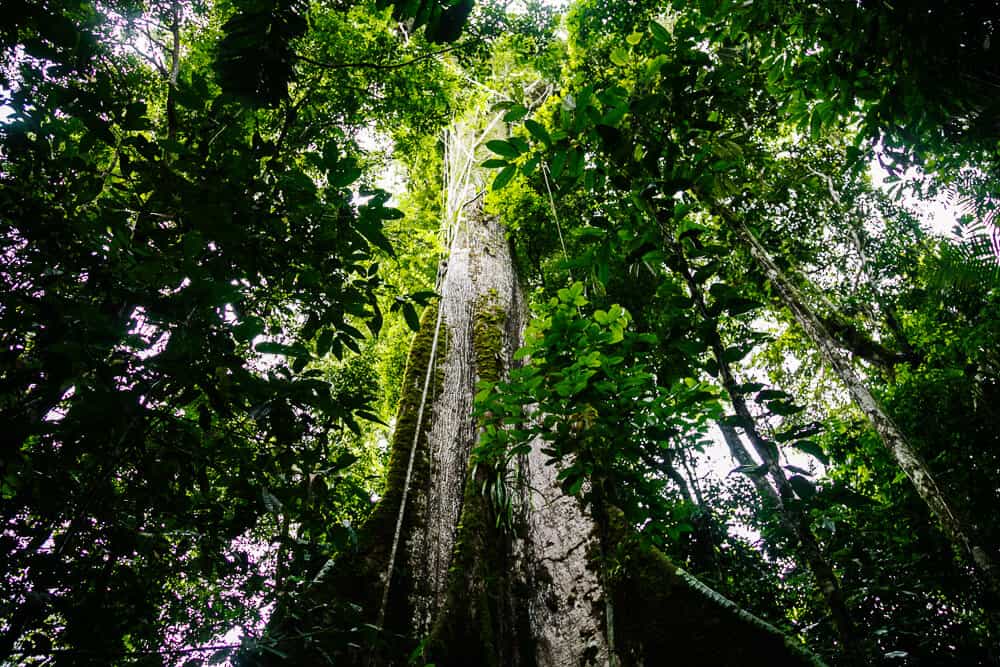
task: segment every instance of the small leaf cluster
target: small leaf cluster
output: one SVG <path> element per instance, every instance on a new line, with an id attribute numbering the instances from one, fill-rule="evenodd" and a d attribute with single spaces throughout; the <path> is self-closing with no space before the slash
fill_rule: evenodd
<path id="1" fill-rule="evenodd" d="M 678 443 L 678 436 L 694 428 L 687 412 L 696 402 L 715 399 L 715 395 L 694 383 L 662 388 L 642 359 L 657 342 L 654 335 L 630 331 L 631 316 L 622 306 L 612 305 L 606 310 L 593 308 L 581 283 L 573 283 L 540 307 L 525 334 L 525 345 L 515 355 L 525 363 L 511 370 L 508 380 L 480 383 L 475 404 L 482 428 L 473 460 L 502 469 L 516 468 L 519 459 L 537 446 L 558 469 L 557 477 L 565 493 L 580 497 L 586 505 L 599 497 L 619 505 L 633 517 L 643 513 L 663 483 L 644 474 L 647 459 L 658 459 Z"/>

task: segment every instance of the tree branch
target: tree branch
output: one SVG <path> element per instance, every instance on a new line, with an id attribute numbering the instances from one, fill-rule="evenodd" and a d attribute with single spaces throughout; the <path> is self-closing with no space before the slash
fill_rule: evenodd
<path id="1" fill-rule="evenodd" d="M 294 55 L 296 59 L 327 69 L 334 70 L 338 69 L 363 68 L 381 70 L 385 71 L 399 69 L 448 52 L 468 47 L 473 42 L 467 42 L 420 55 L 405 61 L 387 64 L 361 61 L 353 63 L 330 63 L 321 61 L 299 54 Z"/>

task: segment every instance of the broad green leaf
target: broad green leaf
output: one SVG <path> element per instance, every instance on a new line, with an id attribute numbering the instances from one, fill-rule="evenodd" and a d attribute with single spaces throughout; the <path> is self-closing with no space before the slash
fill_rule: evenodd
<path id="1" fill-rule="evenodd" d="M 524 176 L 529 177 L 532 175 L 537 168 L 541 159 L 541 155 L 535 155 L 524 163 L 521 168 L 521 172 Z"/>
<path id="2" fill-rule="evenodd" d="M 331 172 L 329 178 L 329 184 L 333 187 L 345 187 L 359 179 L 363 171 L 354 165 L 346 165 Z"/>
<path id="3" fill-rule="evenodd" d="M 648 26 L 653 37 L 658 40 L 665 43 L 669 42 L 671 39 L 671 35 L 669 31 L 659 23 L 656 21 L 649 21 Z"/>
<path id="4" fill-rule="evenodd" d="M 504 187 L 513 179 L 517 172 L 517 165 L 509 164 L 498 173 L 492 184 L 492 190 L 495 191 L 502 189 Z"/>
<path id="5" fill-rule="evenodd" d="M 628 51 L 621 47 L 614 49 L 610 55 L 611 62 L 617 66 L 623 67 L 629 64 L 629 55 Z"/>
<path id="6" fill-rule="evenodd" d="M 503 119 L 505 122 L 512 123 L 519 121 L 527 115 L 528 109 L 523 106 L 519 105 L 513 107 L 504 114 Z"/>
<path id="7" fill-rule="evenodd" d="M 249 317 L 244 321 L 237 325 L 233 329 L 233 333 L 237 340 L 248 342 L 252 341 L 255 337 L 263 332 L 264 328 L 264 323 L 260 318 L 254 317 Z"/>
<path id="8" fill-rule="evenodd" d="M 550 172 L 554 179 L 559 179 L 563 171 L 566 161 L 567 155 L 565 151 L 560 150 L 553 155 L 551 163 Z"/>
<path id="9" fill-rule="evenodd" d="M 776 400 L 768 403 L 767 406 L 772 413 L 781 416 L 788 416 L 796 414 L 804 410 L 804 407 L 798 406 L 789 401 L 784 401 Z"/>
<path id="10" fill-rule="evenodd" d="M 331 468 L 331 472 L 341 470 L 346 468 L 359 460 L 358 456 L 350 452 L 342 452 L 333 463 Z"/>
<path id="11" fill-rule="evenodd" d="M 817 442 L 810 440 L 799 440 L 791 444 L 793 447 L 805 453 L 812 455 L 825 465 L 829 465 L 829 458 Z"/>
<path id="12" fill-rule="evenodd" d="M 363 215 L 356 220 L 356 228 L 365 239 L 374 246 L 385 252 L 391 257 L 395 257 L 395 252 L 390 241 L 383 233 L 382 224 Z"/>
<path id="13" fill-rule="evenodd" d="M 487 142 L 486 143 L 486 147 L 493 152 L 507 158 L 515 158 L 521 154 L 516 147 L 508 141 L 500 140 L 492 140 Z"/>
<path id="14" fill-rule="evenodd" d="M 767 389 L 761 391 L 756 395 L 755 400 L 759 402 L 764 401 L 769 401 L 777 399 L 788 399 L 792 397 L 785 392 L 780 390 Z"/>
<path id="15" fill-rule="evenodd" d="M 761 308 L 763 304 L 753 300 L 740 297 L 727 300 L 724 305 L 724 309 L 732 316 L 740 315 Z"/>
<path id="16" fill-rule="evenodd" d="M 552 139 L 547 130 L 541 123 L 531 119 L 528 119 L 523 122 L 532 137 L 548 146 L 552 145 Z"/>
<path id="17" fill-rule="evenodd" d="M 402 312 L 407 325 L 412 331 L 417 332 L 420 328 L 419 318 L 412 303 L 408 302 L 404 302 L 401 306 Z"/>

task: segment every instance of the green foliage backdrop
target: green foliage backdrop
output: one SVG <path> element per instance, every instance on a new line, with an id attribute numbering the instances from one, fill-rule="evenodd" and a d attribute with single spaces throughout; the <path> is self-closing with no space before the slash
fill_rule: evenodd
<path id="1" fill-rule="evenodd" d="M 595 512 L 613 504 L 640 535 L 697 576 L 838 664 L 985 665 L 1000 661 L 1000 522 L 1000 390 L 997 195 L 1000 176 L 996 3 L 872 2 L 572 2 L 561 15 L 553 7 L 435 0 L 367 3 L 294 0 L 22 0 L 7 4 L 0 42 L 0 404 L 0 658 L 12 664 L 173 664 L 229 661 L 240 646 L 268 651 L 263 626 L 275 604 L 288 604 L 329 558 L 351 549 L 379 491 L 410 337 L 433 293 L 441 246 L 441 128 L 489 90 L 509 136 L 488 142 L 495 174 L 485 207 L 503 220 L 534 309 L 519 369 L 479 387 L 477 463 L 501 472 L 483 491 L 502 506 L 508 469 L 536 436 L 560 471 L 563 489 Z M 867 392 L 933 479 L 935 501 L 905 467 L 851 384 Z M 914 207 L 943 193 L 956 205 L 959 236 L 944 238 L 921 227 Z M 727 477 L 706 472 L 704 453 L 723 448 L 734 462 Z M 873 165 L 887 174 L 888 189 L 872 185 Z"/>

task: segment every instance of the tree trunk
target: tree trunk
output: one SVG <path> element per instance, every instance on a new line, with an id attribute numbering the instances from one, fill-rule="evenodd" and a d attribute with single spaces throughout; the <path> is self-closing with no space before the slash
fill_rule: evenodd
<path id="1" fill-rule="evenodd" d="M 712 326 L 707 329 L 709 346 L 718 366 L 720 380 L 741 423 L 743 430 L 764 466 L 774 486 L 761 475 L 749 475 L 763 502 L 773 506 L 784 529 L 797 538 L 798 555 L 804 561 L 811 572 L 830 612 L 835 631 L 841 642 L 845 665 L 865 665 L 863 644 L 847 606 L 839 581 L 811 528 L 809 518 L 794 502 L 794 492 L 777 457 L 777 449 L 760 434 L 743 392 L 725 356 L 725 348 L 718 330 L 718 325 L 708 309 L 702 289 L 690 267 L 681 242 L 671 241 L 672 250 L 695 306 L 702 318 Z M 724 438 L 734 458 L 742 465 L 757 465 L 732 426 L 722 425 Z"/>
<path id="2" fill-rule="evenodd" d="M 276 610 L 258 650 L 245 658 L 251 664 L 399 665 L 410 664 L 568 667 L 623 664 L 746 665 L 766 656 L 772 665 L 814 665 L 820 662 L 795 642 L 706 587 L 640 540 L 615 507 L 601 507 L 603 522 L 586 515 L 576 499 L 564 495 L 539 441 L 511 472 L 470 468 L 469 458 L 478 434 L 472 406 L 478 379 L 498 380 L 512 367 L 528 314 L 502 225 L 483 214 L 470 164 L 478 163 L 468 145 L 448 148 L 446 177 L 449 254 L 437 308 L 428 306 L 410 352 L 393 440 L 385 495 L 359 534 L 359 549 L 327 564 L 305 591 Z M 490 503 L 482 492 L 490 475 L 504 493 Z"/>
<path id="3" fill-rule="evenodd" d="M 838 377 L 846 386 L 854 402 L 870 421 L 884 444 L 933 514 L 942 530 L 955 546 L 977 569 L 992 598 L 996 600 L 1000 592 L 1000 584 L 993 560 L 984 546 L 976 543 L 973 531 L 965 525 L 950 500 L 938 486 L 930 470 L 911 445 L 906 437 L 870 391 L 847 357 L 791 281 L 787 278 L 741 218 L 725 207 L 716 206 L 716 210 L 731 228 L 742 240 L 797 322 Z"/>

